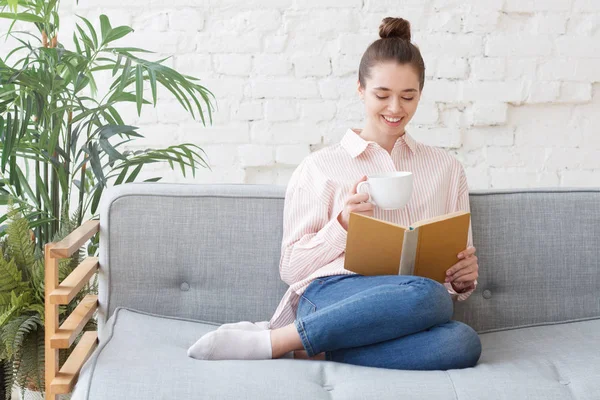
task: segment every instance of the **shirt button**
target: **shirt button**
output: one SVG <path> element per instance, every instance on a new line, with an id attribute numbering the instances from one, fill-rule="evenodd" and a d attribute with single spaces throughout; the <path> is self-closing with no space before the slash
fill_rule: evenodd
<path id="1" fill-rule="evenodd" d="M 483 291 L 483 296 L 485 299 L 489 299 L 493 296 L 492 295 L 491 291 L 486 289 L 486 290 Z"/>
<path id="2" fill-rule="evenodd" d="M 190 287 L 188 283 L 187 282 L 183 282 L 180 286 L 181 291 L 188 291 Z"/>

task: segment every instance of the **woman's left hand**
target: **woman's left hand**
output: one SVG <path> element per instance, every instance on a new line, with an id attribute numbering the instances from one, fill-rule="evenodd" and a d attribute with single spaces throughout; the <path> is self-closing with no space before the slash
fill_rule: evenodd
<path id="1" fill-rule="evenodd" d="M 458 254 L 459 261 L 447 270 L 446 275 L 446 282 L 450 282 L 455 291 L 458 293 L 464 292 L 475 288 L 475 282 L 478 277 L 478 270 L 477 257 L 474 255 L 476 250 L 475 247 L 470 246 L 465 250 Z"/>

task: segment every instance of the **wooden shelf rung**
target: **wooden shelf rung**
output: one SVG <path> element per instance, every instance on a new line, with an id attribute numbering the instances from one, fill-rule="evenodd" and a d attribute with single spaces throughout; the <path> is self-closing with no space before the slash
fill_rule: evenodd
<path id="1" fill-rule="evenodd" d="M 90 238 L 99 231 L 100 220 L 88 220 L 55 245 L 51 250 L 52 256 L 58 258 L 66 258 L 71 256 L 76 251 Z"/>
<path id="2" fill-rule="evenodd" d="M 82 366 L 92 353 L 97 345 L 97 331 L 88 331 L 83 334 L 81 339 L 54 379 L 52 381 L 50 387 L 51 393 L 56 394 L 66 394 L 72 392 Z"/>
<path id="3" fill-rule="evenodd" d="M 98 267 L 98 257 L 88 257 L 81 262 L 63 281 L 58 287 L 49 294 L 50 304 L 68 304 L 77 294 L 85 284 L 87 284 L 92 276 L 96 271 Z"/>
<path id="4" fill-rule="evenodd" d="M 87 322 L 88 322 L 97 308 L 98 304 L 98 295 L 86 295 L 84 298 L 68 317 L 53 336 L 51 338 L 51 347 L 55 349 L 65 349 L 70 347 Z"/>

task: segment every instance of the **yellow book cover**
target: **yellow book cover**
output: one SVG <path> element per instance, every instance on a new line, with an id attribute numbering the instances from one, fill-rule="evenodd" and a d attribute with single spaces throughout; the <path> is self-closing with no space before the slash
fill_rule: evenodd
<path id="1" fill-rule="evenodd" d="M 363 275 L 416 275 L 432 279 L 441 283 L 445 282 L 446 270 L 460 260 L 456 256 L 466 248 L 470 223 L 470 213 L 461 211 L 419 221 L 409 227 L 405 227 L 382 220 L 354 213 L 350 213 L 344 268 Z"/>

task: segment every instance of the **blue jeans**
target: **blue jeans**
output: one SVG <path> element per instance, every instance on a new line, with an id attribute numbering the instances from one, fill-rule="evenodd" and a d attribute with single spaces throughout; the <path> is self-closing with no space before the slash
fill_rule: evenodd
<path id="1" fill-rule="evenodd" d="M 453 302 L 445 287 L 436 281 L 416 276 L 392 275 L 374 276 L 352 275 L 336 275 L 315 279 L 307 288 L 299 300 L 295 324 L 307 354 L 311 356 L 324 352 L 326 360 L 357 365 L 404 370 L 442 370 L 471 367 L 477 363 L 481 353 L 481 344 L 477 333 L 468 325 L 452 320 Z"/>

